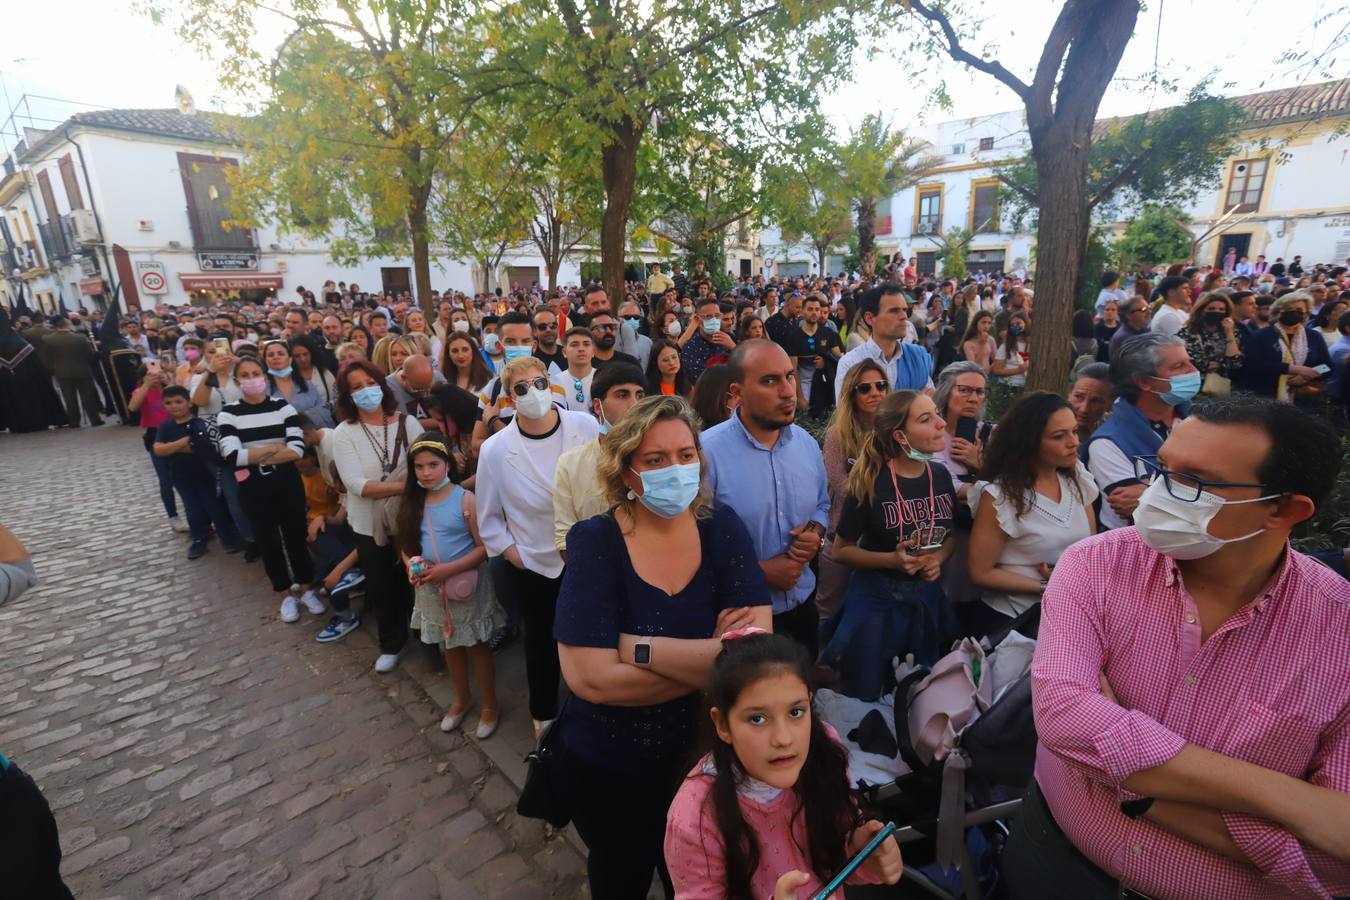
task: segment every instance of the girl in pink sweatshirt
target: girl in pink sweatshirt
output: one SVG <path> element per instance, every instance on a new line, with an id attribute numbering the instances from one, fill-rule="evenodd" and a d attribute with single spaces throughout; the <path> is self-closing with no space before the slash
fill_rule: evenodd
<path id="1" fill-rule="evenodd" d="M 712 750 L 686 777 L 668 813 L 664 853 L 678 900 L 790 900 L 811 897 L 884 826 L 878 821 L 863 822 L 849 783 L 846 752 L 831 729 L 813 711 L 806 653 L 795 641 L 753 627 L 727 634 L 714 665 L 709 696 L 716 737 Z M 887 839 L 849 880 L 855 883 L 897 883 L 902 872 L 901 853 L 893 837 Z"/>

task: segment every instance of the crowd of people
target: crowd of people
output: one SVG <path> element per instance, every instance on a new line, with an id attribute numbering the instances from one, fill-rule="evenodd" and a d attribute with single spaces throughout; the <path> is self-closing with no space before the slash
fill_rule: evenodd
<path id="1" fill-rule="evenodd" d="M 1063 393 L 1024 392 L 1034 319 L 1034 281 L 1010 275 L 932 280 L 898 255 L 878 278 L 741 278 L 719 293 L 705 269 L 654 271 L 615 305 L 603 288 L 436 295 L 427 305 L 338 285 L 277 300 L 0 323 L 0 424 L 16 432 L 118 417 L 141 428 L 169 524 L 188 535 L 189 560 L 219 548 L 262 563 L 283 624 L 320 616 L 315 640 L 334 643 L 373 616 L 381 649 L 374 670 L 392 672 L 412 642 L 442 651 L 455 695 L 440 728 L 457 731 L 477 705 L 476 738 L 488 739 L 521 691 L 496 686 L 492 652 L 523 632 L 526 701 L 536 736 L 550 745 L 551 789 L 586 845 L 593 897 L 643 898 L 656 875 L 672 897 L 808 897 L 879 831 L 849 788 L 846 753 L 811 701 L 822 679 L 847 696 L 873 701 L 896 688 L 895 657 L 931 666 L 962 636 L 992 634 L 1043 603 L 1033 681 L 1040 745 L 1036 773 L 1005 857 L 1014 897 L 1215 896 L 1328 896 L 1350 892 L 1350 603 L 1343 553 L 1315 560 L 1290 548 L 1289 536 L 1328 496 L 1340 465 L 1341 381 L 1350 348 L 1350 273 L 1341 265 L 1278 274 L 1178 266 L 1129 278 L 1105 272 L 1096 308 L 1077 313 Z M 888 839 L 851 880 L 893 883 L 901 874 L 900 850 Z M 995 422 L 985 411 L 996 388 L 1008 402 Z"/>

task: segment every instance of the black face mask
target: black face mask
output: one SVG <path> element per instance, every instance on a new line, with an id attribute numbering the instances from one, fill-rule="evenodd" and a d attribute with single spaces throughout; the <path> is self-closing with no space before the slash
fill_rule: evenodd
<path id="1" fill-rule="evenodd" d="M 1223 311 L 1218 311 L 1210 310 L 1203 313 L 1203 317 L 1206 324 L 1213 325 L 1218 325 L 1227 317 L 1227 313 Z"/>
<path id="2" fill-rule="evenodd" d="M 1293 309 L 1286 309 L 1280 313 L 1278 319 L 1281 324 L 1287 326 L 1293 326 L 1301 324 L 1304 320 L 1304 314 L 1301 310 Z"/>

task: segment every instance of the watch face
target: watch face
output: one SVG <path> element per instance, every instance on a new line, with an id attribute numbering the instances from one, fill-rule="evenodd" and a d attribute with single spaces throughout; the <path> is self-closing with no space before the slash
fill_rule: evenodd
<path id="1" fill-rule="evenodd" d="M 635 648 L 635 662 L 642 665 L 647 665 L 650 661 L 650 645 L 646 644 L 638 644 Z"/>

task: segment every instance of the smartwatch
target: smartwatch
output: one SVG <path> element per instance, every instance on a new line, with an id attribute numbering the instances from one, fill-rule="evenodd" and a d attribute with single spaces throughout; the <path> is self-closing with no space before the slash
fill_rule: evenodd
<path id="1" fill-rule="evenodd" d="M 651 654 L 653 637 L 649 636 L 639 637 L 634 650 L 634 661 L 637 665 L 644 666 L 649 666 L 651 662 Z"/>

